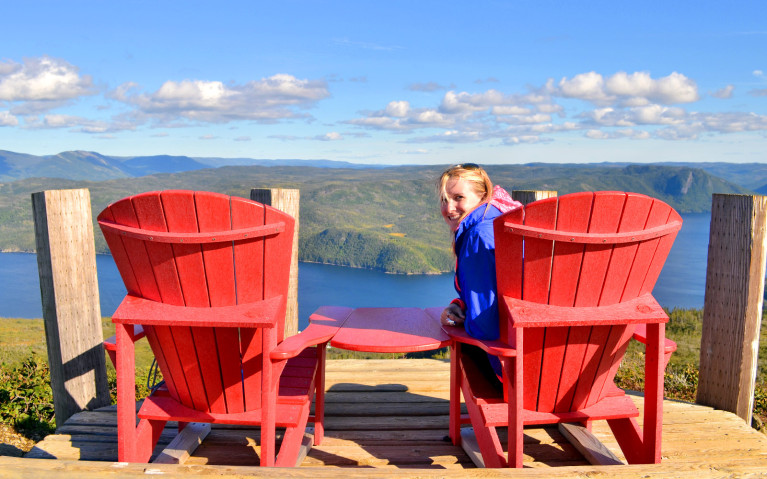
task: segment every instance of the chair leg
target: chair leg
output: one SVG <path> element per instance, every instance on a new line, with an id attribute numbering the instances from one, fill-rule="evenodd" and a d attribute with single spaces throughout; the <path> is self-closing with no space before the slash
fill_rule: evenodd
<path id="1" fill-rule="evenodd" d="M 277 457 L 274 465 L 277 467 L 292 467 L 297 466 L 297 461 L 303 444 L 303 440 L 309 415 L 309 407 L 307 406 L 295 427 L 286 427 Z"/>
<path id="2" fill-rule="evenodd" d="M 508 467 L 522 468 L 524 456 L 523 451 L 524 435 L 523 428 L 524 424 L 522 415 L 523 403 L 523 373 L 521 356 L 514 358 L 503 358 L 502 362 L 503 368 L 503 383 L 504 391 L 507 392 L 508 414 Z M 521 330 L 518 333 L 518 340 L 521 341 Z"/>
<path id="3" fill-rule="evenodd" d="M 618 419 L 607 420 L 613 434 L 626 459 L 629 464 L 639 464 L 646 463 L 642 438 L 642 432 L 635 418 L 622 418 Z"/>
<path id="4" fill-rule="evenodd" d="M 460 370 L 460 361 L 461 347 L 460 343 L 453 343 L 450 347 L 450 358 L 451 356 L 450 369 L 449 424 L 449 435 L 454 445 L 460 446 L 462 441 L 460 432 L 461 420 L 461 383 L 462 373 Z"/>
<path id="5" fill-rule="evenodd" d="M 165 426 L 166 421 L 141 419 L 135 430 L 136 431 L 135 458 L 135 462 L 149 462 L 150 459 Z"/>
<path id="6" fill-rule="evenodd" d="M 268 354 L 263 354 L 262 363 L 262 380 L 261 402 L 262 412 L 261 435 L 261 446 L 260 465 L 263 467 L 269 467 L 274 466 L 276 448 L 275 444 L 276 414 L 276 400 L 278 384 L 278 378 L 274 378 L 272 364 Z M 275 328 L 262 328 L 262 342 L 264 351 L 272 351 L 276 346 L 276 333 Z"/>
<path id="7" fill-rule="evenodd" d="M 496 428 L 485 425 L 480 408 L 472 399 L 471 391 L 464 390 L 464 395 L 470 420 L 475 433 L 485 467 L 490 468 L 499 468 L 507 466 L 505 460 L 502 446 L 497 434 Z M 462 378 L 462 386 L 468 389 L 465 378 Z M 464 371 L 461 371 L 462 376 Z"/>
<path id="8" fill-rule="evenodd" d="M 118 324 L 116 326 L 116 342 L 117 346 L 115 359 L 117 382 L 117 418 L 118 440 L 118 460 L 122 462 L 139 462 L 135 450 L 137 442 L 136 431 L 135 365 L 134 346 L 129 328 L 133 329 L 132 325 Z"/>
<path id="9" fill-rule="evenodd" d="M 661 463 L 661 455 L 662 414 L 663 404 L 665 361 L 664 355 L 665 333 L 665 324 L 660 323 L 647 325 L 647 339 L 645 359 L 645 387 L 643 433 L 643 442 L 645 453 L 645 463 Z"/>
<path id="10" fill-rule="evenodd" d="M 320 445 L 324 437 L 324 409 L 325 387 L 325 374 L 326 350 L 327 342 L 317 347 L 317 366 L 315 385 L 315 403 L 314 426 L 314 445 Z"/>

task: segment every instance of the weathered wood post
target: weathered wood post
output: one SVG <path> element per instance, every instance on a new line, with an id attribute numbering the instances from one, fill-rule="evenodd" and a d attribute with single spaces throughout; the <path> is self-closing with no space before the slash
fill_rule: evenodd
<path id="1" fill-rule="evenodd" d="M 696 402 L 733 412 L 750 424 L 752 417 L 760 326 L 762 314 L 767 243 L 767 196 L 713 194 L 700 358 L 700 374 Z"/>
<path id="2" fill-rule="evenodd" d="M 59 427 L 73 414 L 80 411 L 110 405 L 105 363 L 94 241 L 89 190 L 85 189 L 71 190 L 51 190 L 32 194 L 32 200 L 41 295 L 56 422 Z"/>
<path id="3" fill-rule="evenodd" d="M 295 224 L 291 265 L 289 289 L 287 301 L 286 320 L 284 333 L 286 338 L 298 333 L 298 249 L 300 193 L 298 189 L 271 188 L 273 189 L 251 189 L 251 200 L 271 206 L 292 216 L 295 220 Z"/>
<path id="4" fill-rule="evenodd" d="M 557 191 L 547 190 L 513 190 L 511 193 L 512 198 L 517 201 L 525 205 L 532 202 L 543 199 L 557 196 Z"/>

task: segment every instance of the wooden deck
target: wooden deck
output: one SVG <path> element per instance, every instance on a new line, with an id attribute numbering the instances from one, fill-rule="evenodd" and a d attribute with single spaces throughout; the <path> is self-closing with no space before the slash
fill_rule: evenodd
<path id="1" fill-rule="evenodd" d="M 687 403 L 668 401 L 664 403 L 663 463 L 659 465 L 627 466 L 590 466 L 555 427 L 525 429 L 525 470 L 477 470 L 463 451 L 444 440 L 448 423 L 448 362 L 414 358 L 410 360 L 331 360 L 327 367 L 327 399 L 326 438 L 322 445 L 312 448 L 299 469 L 270 470 L 258 468 L 257 430 L 233 427 L 215 427 L 184 465 L 116 464 L 116 420 L 114 406 L 75 415 L 53 435 L 40 442 L 24 459 L 0 457 L 0 477 L 94 477 L 104 475 L 120 477 L 138 474 L 158 473 L 173 477 L 184 475 L 227 477 L 257 476 L 266 477 L 378 477 L 494 477 L 514 475 L 541 477 L 590 477 L 607 474 L 611 477 L 767 477 L 767 437 L 749 427 L 734 414 Z M 592 432 L 622 460 L 620 451 L 605 423 L 596 423 Z M 172 439 L 176 432 L 168 427 L 157 449 Z M 641 397 L 636 396 L 637 403 L 641 408 Z"/>

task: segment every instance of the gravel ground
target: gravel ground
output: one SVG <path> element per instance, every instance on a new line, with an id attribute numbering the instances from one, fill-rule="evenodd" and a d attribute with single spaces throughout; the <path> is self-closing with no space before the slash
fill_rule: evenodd
<path id="1" fill-rule="evenodd" d="M 35 445 L 35 441 L 27 438 L 17 433 L 12 427 L 5 424 L 0 424 L 0 456 L 10 456 L 21 457 Z"/>

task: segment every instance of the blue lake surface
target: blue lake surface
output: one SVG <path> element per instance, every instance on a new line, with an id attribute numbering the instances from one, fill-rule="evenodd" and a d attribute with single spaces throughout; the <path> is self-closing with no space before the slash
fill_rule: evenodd
<path id="1" fill-rule="evenodd" d="M 299 329 L 307 324 L 309 315 L 321 305 L 334 305 L 354 307 L 382 306 L 401 307 L 426 307 L 446 305 L 455 296 L 452 274 L 434 275 L 395 275 L 374 271 L 308 263 L 299 263 Z M 710 218 L 709 214 L 683 214 L 684 223 L 654 290 L 654 295 L 661 305 L 670 308 L 703 308 Z M 25 253 L 0 253 L 0 317 L 29 318 L 41 318 L 42 313 L 36 255 Z M 126 292 L 110 255 L 97 255 L 97 265 L 102 315 L 111 316 Z"/>

